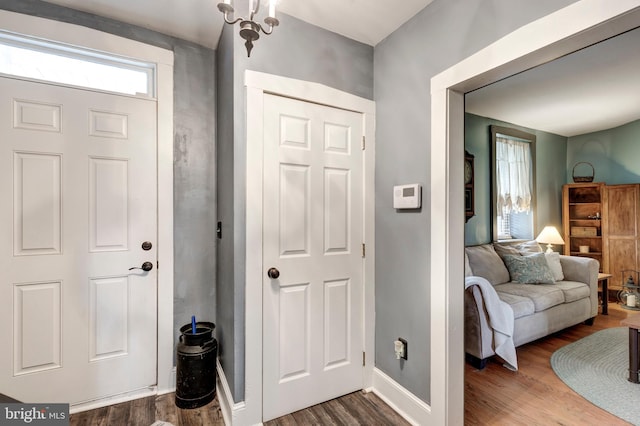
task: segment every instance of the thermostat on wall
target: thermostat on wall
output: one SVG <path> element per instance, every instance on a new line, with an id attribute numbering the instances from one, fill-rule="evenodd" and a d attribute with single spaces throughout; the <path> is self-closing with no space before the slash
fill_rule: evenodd
<path id="1" fill-rule="evenodd" d="M 410 184 L 406 185 L 394 186 L 394 198 L 393 205 L 395 209 L 413 209 L 421 207 L 421 184 Z"/>

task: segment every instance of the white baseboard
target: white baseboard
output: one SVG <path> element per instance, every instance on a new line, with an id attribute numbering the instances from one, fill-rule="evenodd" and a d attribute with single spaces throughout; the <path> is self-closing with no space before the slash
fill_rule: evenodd
<path id="1" fill-rule="evenodd" d="M 373 392 L 378 396 L 395 411 L 413 425 L 427 425 L 431 423 L 431 410 L 430 406 L 418 398 L 409 391 L 400 385 L 379 369 L 373 368 L 373 374 L 372 387 L 365 390 Z M 223 369 L 218 360 L 216 360 L 217 366 L 217 394 L 219 403 L 225 424 L 230 426 L 237 425 L 244 426 L 243 415 L 245 408 L 245 402 L 234 403 L 232 394 L 225 376 Z"/>
<path id="2" fill-rule="evenodd" d="M 413 425 L 427 425 L 431 423 L 431 407 L 426 403 L 418 398 L 376 367 L 373 371 L 372 391 L 377 395 L 395 411 Z"/>
<path id="3" fill-rule="evenodd" d="M 237 425 L 244 426 L 243 414 L 245 410 L 245 402 L 234 403 L 232 394 L 221 365 L 218 359 L 216 359 L 217 377 L 217 395 L 223 418 L 225 424 L 230 426 Z M 260 425 L 263 423 L 257 423 Z"/>
<path id="4" fill-rule="evenodd" d="M 219 360 L 216 357 L 216 367 L 217 373 L 216 380 L 218 401 L 221 409 L 225 425 L 232 425 L 231 421 L 232 417 L 233 397 L 230 391 L 227 380 Z"/>

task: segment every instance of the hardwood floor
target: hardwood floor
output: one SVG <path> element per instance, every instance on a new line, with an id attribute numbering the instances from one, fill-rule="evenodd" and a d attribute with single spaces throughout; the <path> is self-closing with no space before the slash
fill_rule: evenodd
<path id="1" fill-rule="evenodd" d="M 608 316 L 598 315 L 593 326 L 580 324 L 518 348 L 519 372 L 513 372 L 505 368 L 496 360 L 490 361 L 484 370 L 479 371 L 465 363 L 465 425 L 507 425 L 511 426 L 554 425 L 627 425 L 628 423 L 591 404 L 566 386 L 552 371 L 549 360 L 553 352 L 563 346 L 605 328 L 619 327 L 620 320 L 637 313 L 623 309 L 614 303 L 610 303 Z M 108 426 L 113 425 L 148 426 L 157 421 L 165 421 L 177 426 L 218 426 L 224 424 L 217 399 L 203 407 L 191 410 L 178 409 L 174 403 L 174 394 L 151 397 L 71 415 L 70 425 L 95 425 Z M 373 393 L 356 392 L 265 423 L 266 426 L 326 425 L 404 425 L 409 424 Z"/>
<path id="2" fill-rule="evenodd" d="M 177 426 L 220 426 L 224 424 L 217 398 L 205 406 L 195 409 L 180 409 L 175 404 L 175 393 L 148 397 L 70 415 L 70 426 L 91 426 L 95 425 L 104 426 L 149 426 L 158 421 L 167 422 Z"/>
<path id="3" fill-rule="evenodd" d="M 263 423 L 267 426 L 338 425 L 410 425 L 407 421 L 394 411 L 377 396 L 373 393 L 356 392 L 333 400 Z"/>
<path id="4" fill-rule="evenodd" d="M 149 397 L 71 415 L 70 426 L 90 426 L 94 425 L 107 426 L 149 426 L 157 421 L 167 422 L 177 426 L 220 426 L 224 424 L 217 398 L 205 406 L 195 409 L 181 409 L 175 406 L 173 393 L 154 397 Z M 265 426 L 329 425 L 408 425 L 408 423 L 373 393 L 356 392 L 264 423 Z"/>
<path id="5" fill-rule="evenodd" d="M 554 373 L 549 361 L 552 354 L 559 348 L 602 329 L 620 326 L 620 321 L 630 315 L 637 315 L 639 313 L 623 309 L 614 302 L 609 302 L 609 315 L 598 315 L 593 326 L 580 324 L 518 348 L 517 349 L 519 372 L 512 372 L 496 361 L 489 362 L 486 368 L 480 372 L 469 365 L 465 364 L 465 425 L 529 425 L 627 425 L 628 423 L 597 407 L 580 396 L 563 383 Z"/>

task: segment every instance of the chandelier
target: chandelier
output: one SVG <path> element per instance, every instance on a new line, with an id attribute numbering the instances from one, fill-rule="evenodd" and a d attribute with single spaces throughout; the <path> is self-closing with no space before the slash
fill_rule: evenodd
<path id="1" fill-rule="evenodd" d="M 266 29 L 259 23 L 254 21 L 254 17 L 258 12 L 260 8 L 260 0 L 249 0 L 248 20 L 241 17 L 230 20 L 229 15 L 233 14 L 235 10 L 232 4 L 232 0 L 223 0 L 223 2 L 217 4 L 218 8 L 224 15 L 225 22 L 232 25 L 239 22 L 240 24 L 240 35 L 245 41 L 248 56 L 249 58 L 253 46 L 253 42 L 259 38 L 260 31 L 266 35 L 270 35 L 274 27 L 279 25 L 279 21 L 275 16 L 275 8 L 276 0 L 269 0 L 269 5 L 268 16 L 263 20 L 268 27 Z"/>

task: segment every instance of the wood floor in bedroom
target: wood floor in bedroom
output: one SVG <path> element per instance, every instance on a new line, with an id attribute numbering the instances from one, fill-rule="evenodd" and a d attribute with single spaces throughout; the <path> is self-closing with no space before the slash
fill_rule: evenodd
<path id="1" fill-rule="evenodd" d="M 609 315 L 598 315 L 593 326 L 580 324 L 518 348 L 517 348 L 519 372 L 511 372 L 496 361 L 491 361 L 484 370 L 478 371 L 466 363 L 465 368 L 465 425 L 507 425 L 511 426 L 554 425 L 627 425 L 628 423 L 588 402 L 564 384 L 554 373 L 549 361 L 552 354 L 559 348 L 602 329 L 620 326 L 620 321 L 630 315 L 638 315 L 638 313 L 623 309 L 614 302 L 609 302 Z M 623 400 L 626 395 L 619 395 Z"/>

